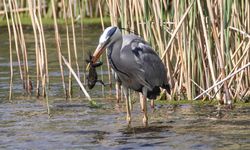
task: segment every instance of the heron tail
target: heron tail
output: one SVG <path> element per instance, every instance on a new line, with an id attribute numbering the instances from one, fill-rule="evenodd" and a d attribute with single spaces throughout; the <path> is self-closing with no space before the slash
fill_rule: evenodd
<path id="1" fill-rule="evenodd" d="M 157 86 L 153 88 L 153 90 L 147 92 L 147 98 L 150 99 L 156 99 L 156 98 L 160 93 L 160 87 Z"/>
<path id="2" fill-rule="evenodd" d="M 161 87 L 167 90 L 166 91 L 170 94 L 171 94 L 171 89 L 170 91 L 171 88 L 169 84 L 165 84 Z"/>

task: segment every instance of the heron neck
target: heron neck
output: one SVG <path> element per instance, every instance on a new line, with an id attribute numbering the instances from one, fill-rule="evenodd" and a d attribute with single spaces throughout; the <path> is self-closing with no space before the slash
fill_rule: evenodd
<path id="1" fill-rule="evenodd" d="M 119 63 L 121 59 L 120 58 L 121 49 L 122 45 L 122 36 L 121 38 L 111 44 L 108 48 L 108 59 L 111 66 L 115 71 L 117 66 L 118 67 L 117 65 L 121 63 Z"/>

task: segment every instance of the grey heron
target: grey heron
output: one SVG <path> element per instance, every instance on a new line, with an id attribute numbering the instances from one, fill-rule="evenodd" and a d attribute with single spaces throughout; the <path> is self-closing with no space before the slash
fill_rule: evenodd
<path id="1" fill-rule="evenodd" d="M 95 63 L 106 49 L 108 49 L 108 59 L 110 64 L 112 68 L 116 73 L 123 87 L 126 102 L 127 116 L 127 122 L 129 126 L 131 123 L 131 114 L 129 106 L 128 95 L 128 89 L 131 89 L 135 91 L 140 92 L 143 97 L 141 101 L 140 101 L 143 113 L 143 122 L 144 126 L 148 126 L 147 107 L 147 103 L 146 99 L 155 99 L 160 93 L 160 88 L 166 89 L 167 92 L 170 93 L 170 86 L 167 79 L 167 74 L 164 65 L 159 57 L 150 45 L 144 40 L 140 37 L 134 34 L 123 35 L 118 27 L 113 26 L 106 28 L 100 37 L 98 45 L 94 53 L 92 58 L 92 62 Z"/>

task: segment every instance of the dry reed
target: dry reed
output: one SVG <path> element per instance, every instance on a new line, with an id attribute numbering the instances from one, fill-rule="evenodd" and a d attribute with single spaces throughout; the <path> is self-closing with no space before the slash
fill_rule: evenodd
<path id="1" fill-rule="evenodd" d="M 215 94 L 217 100 L 225 100 L 224 103 L 231 103 L 231 99 L 242 99 L 239 95 L 243 95 L 242 91 L 246 92 L 248 88 L 250 81 L 249 77 L 250 69 L 246 67 L 239 75 L 234 74 L 230 81 L 226 81 L 227 77 L 234 71 L 246 65 L 250 61 L 249 46 L 249 38 L 245 39 L 243 36 L 247 37 L 250 28 L 249 17 L 250 12 L 249 7 L 249 1 L 240 2 L 236 1 L 223 1 L 211 0 L 203 1 L 199 0 L 193 1 L 167 1 L 163 0 L 159 1 L 151 1 L 140 0 L 136 1 L 130 0 L 123 0 L 119 1 L 113 0 L 108 0 L 108 5 L 110 13 L 111 25 L 118 25 L 120 20 L 121 28 L 126 28 L 137 31 L 137 33 L 151 43 L 152 47 L 156 50 L 166 64 L 172 89 L 172 99 L 192 99 L 201 93 L 207 89 L 211 89 L 209 98 L 213 98 Z M 219 82 L 223 84 L 223 88 L 219 86 Z M 201 94 L 202 95 L 204 99 L 207 95 Z M 234 33 L 230 29 L 235 31 Z"/>
<path id="2" fill-rule="evenodd" d="M 9 41 L 9 48 L 10 56 L 9 54 L 10 62 L 10 76 L 9 91 L 9 98 L 7 99 L 11 100 L 12 99 L 12 95 L 13 79 L 13 65 L 12 60 L 13 62 L 12 53 L 12 41 L 11 43 L 12 37 L 10 23 L 8 15 L 7 10 L 6 2 L 4 1 L 3 1 L 5 13 L 6 18 L 7 22 L 8 29 Z"/>
<path id="3" fill-rule="evenodd" d="M 9 97 L 11 100 L 13 72 L 12 61 L 13 54 L 12 47 L 15 47 L 19 70 L 20 77 L 25 91 L 29 94 L 31 85 L 27 49 L 20 19 L 20 15 L 28 11 L 32 24 L 35 42 L 36 66 L 36 95 L 40 95 L 40 88 L 42 88 L 42 95 L 46 97 L 49 84 L 49 66 L 47 58 L 47 47 L 45 40 L 42 17 L 53 17 L 56 46 L 60 68 L 62 84 L 65 97 L 72 96 L 72 83 L 71 70 L 69 74 L 68 88 L 66 88 L 63 63 L 61 52 L 61 39 L 58 27 L 57 19 L 62 17 L 66 26 L 67 42 L 67 51 L 68 63 L 71 68 L 75 65 L 78 79 L 80 76 L 80 68 L 78 62 L 79 49 L 76 40 L 75 22 L 74 18 L 80 15 L 81 21 L 81 30 L 83 39 L 83 29 L 82 20 L 86 17 L 100 17 L 102 21 L 102 28 L 104 28 L 104 23 L 103 18 L 109 16 L 112 25 L 127 29 L 134 31 L 148 41 L 161 57 L 166 66 L 168 73 L 168 77 L 172 87 L 171 99 L 197 99 L 197 96 L 204 99 L 208 98 L 213 99 L 214 97 L 224 103 L 230 103 L 234 99 L 241 99 L 245 96 L 250 94 L 250 69 L 248 65 L 250 61 L 250 37 L 249 33 L 250 29 L 250 2 L 246 0 L 240 1 L 234 1 L 230 0 L 226 1 L 208 0 L 204 1 L 198 0 L 183 1 L 163 0 L 158 1 L 148 0 L 100 0 L 96 1 L 92 0 L 84 0 L 80 1 L 64 0 L 50 1 L 47 5 L 43 4 L 38 0 L 28 0 L 26 4 L 17 2 L 12 0 L 4 1 L 4 10 L 0 11 L 0 15 L 4 14 L 7 19 L 10 47 L 10 86 Z M 111 72 L 109 68 L 109 82 L 111 86 Z M 14 45 L 10 45 L 13 37 Z M 72 58 L 71 51 L 74 53 Z"/>

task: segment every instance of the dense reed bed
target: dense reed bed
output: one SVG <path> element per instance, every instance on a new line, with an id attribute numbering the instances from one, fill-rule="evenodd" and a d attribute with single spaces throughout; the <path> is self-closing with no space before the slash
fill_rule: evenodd
<path id="1" fill-rule="evenodd" d="M 58 71 L 61 72 L 62 87 L 66 98 L 71 97 L 73 93 L 72 90 L 72 72 L 77 82 L 80 85 L 81 89 L 89 100 L 91 99 L 89 95 L 80 82 L 80 72 L 78 60 L 78 53 L 82 48 L 83 45 L 80 46 L 76 44 L 75 23 L 81 24 L 81 28 L 83 28 L 83 18 L 90 17 L 98 17 L 100 13 L 98 7 L 103 5 L 104 1 L 85 1 L 66 0 L 46 1 L 34 0 L 23 1 L 5 0 L 0 2 L 0 6 L 4 6 L 0 11 L 0 15 L 3 15 L 2 21 L 6 21 L 8 27 L 9 37 L 10 68 L 10 84 L 9 99 L 12 99 L 12 95 L 13 81 L 13 57 L 17 57 L 20 78 L 23 84 L 24 94 L 30 95 L 34 89 L 36 97 L 37 96 L 47 97 L 49 90 L 49 82 L 50 84 L 49 73 L 48 54 L 44 31 L 44 24 L 43 19 L 48 18 L 54 22 L 50 25 L 54 25 L 55 41 L 55 49 L 57 52 L 58 62 L 60 67 Z M 22 22 L 22 18 L 27 18 L 30 20 L 34 36 L 36 68 L 36 82 L 31 82 L 30 75 L 34 76 L 34 73 L 29 72 L 29 57 L 27 51 Z M 61 35 L 59 31 L 59 19 L 61 21 L 60 25 L 65 25 L 66 31 L 67 51 L 65 54 L 65 59 L 62 53 Z M 16 56 L 14 56 L 13 51 L 16 51 Z M 67 74 L 65 74 L 65 70 L 69 70 Z M 12 44 L 14 41 L 14 47 Z M 83 38 L 82 34 L 81 38 Z"/>
<path id="2" fill-rule="evenodd" d="M 80 19 L 82 29 L 83 27 L 82 21 L 87 17 L 99 17 L 102 21 L 102 27 L 104 28 L 103 17 L 110 17 L 111 24 L 126 29 L 123 33 L 133 32 L 141 36 L 150 43 L 162 59 L 167 69 L 172 89 L 171 98 L 176 100 L 183 99 L 216 99 L 223 103 L 231 104 L 232 100 L 241 99 L 250 95 L 250 33 L 250 2 L 246 0 L 241 1 L 195 0 L 182 1 L 180 0 L 99 0 L 53 0 L 49 1 L 31 0 L 17 2 L 13 0 L 5 0 L 0 3 L 5 7 L 0 11 L 0 15 L 5 15 L 4 19 L 7 23 L 9 33 L 10 45 L 10 93 L 10 99 L 11 97 L 13 72 L 12 61 L 12 51 L 15 50 L 18 58 L 20 75 L 26 93 L 29 94 L 33 86 L 30 81 L 28 59 L 24 36 L 20 19 L 20 15 L 24 16 L 28 14 L 31 20 L 34 34 L 36 51 L 36 96 L 42 95 L 46 97 L 49 82 L 47 53 L 42 18 L 48 17 L 53 19 L 57 53 L 60 67 L 62 86 L 66 98 L 72 96 L 72 74 L 68 73 L 68 81 L 66 81 L 64 71 L 65 70 L 62 59 L 60 34 L 58 28 L 58 19 L 61 18 L 65 24 L 67 36 L 67 47 L 68 51 L 65 57 L 68 61 L 69 66 L 73 65 L 77 76 L 81 80 L 78 59 L 78 54 L 76 41 L 75 30 L 75 23 Z M 109 83 L 111 83 L 111 76 L 109 73 Z M 14 45 L 10 44 L 13 38 Z"/>
<path id="3" fill-rule="evenodd" d="M 249 85 L 250 87 L 250 70 L 249 66 L 250 58 L 250 52 L 249 48 L 250 44 L 249 38 L 250 24 L 250 5 L 249 1 L 227 1 L 209 0 L 205 1 L 197 0 L 184 1 L 176 0 L 162 0 L 158 1 L 148 0 L 140 0 L 136 1 L 130 0 L 123 0 L 119 1 L 113 0 L 107 0 L 112 25 L 117 25 L 121 22 L 121 27 L 135 32 L 149 41 L 161 57 L 165 64 L 169 74 L 169 79 L 172 86 L 172 99 L 198 99 L 202 98 L 217 99 L 225 103 L 230 103 L 235 99 L 241 99 L 245 96 L 250 94 Z M 241 68 L 238 73 L 232 74 Z M 228 77 L 228 80 L 222 80 Z"/>

